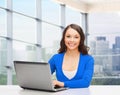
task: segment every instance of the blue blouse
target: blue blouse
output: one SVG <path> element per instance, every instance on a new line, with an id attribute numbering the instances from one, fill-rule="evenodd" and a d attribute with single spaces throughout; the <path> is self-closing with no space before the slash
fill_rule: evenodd
<path id="1" fill-rule="evenodd" d="M 54 73 L 56 70 L 56 76 L 58 81 L 64 82 L 64 86 L 66 87 L 73 88 L 82 88 L 89 87 L 89 86 L 91 82 L 94 71 L 94 60 L 92 56 L 88 55 L 84 55 L 80 53 L 80 57 L 79 60 L 80 58 L 79 62 L 78 67 L 76 74 L 72 79 L 68 79 L 64 74 L 62 70 L 62 65 L 64 57 L 64 54 L 66 53 L 58 53 L 60 54 L 56 54 L 52 56 L 52 57 L 49 61 L 50 66 L 51 70 L 51 73 Z"/>

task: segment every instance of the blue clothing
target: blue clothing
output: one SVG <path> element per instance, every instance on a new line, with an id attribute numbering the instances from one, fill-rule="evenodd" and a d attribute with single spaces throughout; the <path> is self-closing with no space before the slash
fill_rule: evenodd
<path id="1" fill-rule="evenodd" d="M 80 53 L 80 58 L 78 66 L 78 69 L 75 76 L 71 79 L 68 79 L 64 74 L 62 70 L 62 65 L 64 57 L 64 54 L 66 53 L 61 53 L 53 55 L 51 59 L 49 61 L 50 66 L 51 70 L 51 73 L 54 73 L 56 70 L 56 76 L 58 81 L 64 82 L 64 86 L 66 87 L 73 88 L 82 88 L 89 87 L 89 86 L 91 82 L 94 70 L 94 60 L 92 56 L 88 55 L 84 55 Z"/>

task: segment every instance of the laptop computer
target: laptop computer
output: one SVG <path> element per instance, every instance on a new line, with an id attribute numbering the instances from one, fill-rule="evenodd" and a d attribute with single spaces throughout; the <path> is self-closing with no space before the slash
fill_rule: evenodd
<path id="1" fill-rule="evenodd" d="M 48 63 L 44 62 L 35 62 L 19 61 L 14 61 L 14 65 L 16 74 L 17 81 L 19 86 L 25 89 L 39 90 L 50 91 L 59 91 L 67 89 L 68 88 L 62 87 L 54 87 L 52 83 L 52 77 L 50 67 Z"/>

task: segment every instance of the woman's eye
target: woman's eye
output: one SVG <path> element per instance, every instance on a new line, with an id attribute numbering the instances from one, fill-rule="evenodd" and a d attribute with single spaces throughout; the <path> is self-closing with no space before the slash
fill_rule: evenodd
<path id="1" fill-rule="evenodd" d="M 65 36 L 68 38 L 70 38 L 70 36 Z"/>
<path id="2" fill-rule="evenodd" d="M 80 37 L 76 37 L 74 38 L 78 38 Z"/>

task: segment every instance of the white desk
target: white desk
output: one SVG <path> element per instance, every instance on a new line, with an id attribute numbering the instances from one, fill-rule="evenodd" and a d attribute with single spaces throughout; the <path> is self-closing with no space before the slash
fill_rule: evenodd
<path id="1" fill-rule="evenodd" d="M 120 85 L 108 86 L 102 86 L 104 85 L 99 86 L 101 85 L 97 86 L 93 85 L 88 88 L 71 89 L 66 90 L 57 92 L 47 92 L 43 91 L 29 90 L 25 90 L 19 87 L 20 86 L 10 85 L 0 85 L 0 95 L 120 95 Z"/>

